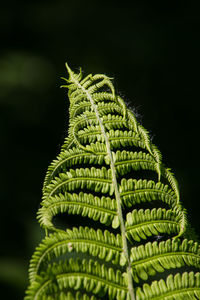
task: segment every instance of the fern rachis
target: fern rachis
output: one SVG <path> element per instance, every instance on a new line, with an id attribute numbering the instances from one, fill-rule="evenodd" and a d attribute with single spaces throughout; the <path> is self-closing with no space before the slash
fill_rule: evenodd
<path id="1" fill-rule="evenodd" d="M 26 299 L 106 299 L 131 300 L 182 299 L 186 297 L 190 299 L 200 299 L 200 248 L 198 243 L 187 239 L 189 228 L 185 210 L 180 202 L 178 185 L 173 173 L 163 165 L 161 154 L 155 145 L 151 142 L 147 131 L 137 121 L 133 113 L 127 109 L 123 99 L 116 95 L 111 79 L 104 75 L 89 75 L 82 79 L 82 72 L 75 74 L 66 64 L 70 79 L 66 79 L 70 104 L 69 132 L 59 155 L 51 164 L 48 169 L 43 188 L 43 201 L 38 213 L 38 218 L 41 225 L 46 231 L 46 237 L 35 251 L 31 260 L 29 272 L 30 276 L 30 284 L 27 292 Z M 70 228 L 64 230 L 55 224 L 54 218 L 61 214 L 74 215 L 80 225 Z M 142 171 L 145 178 L 141 178 Z M 82 225 L 87 222 L 87 227 Z"/>

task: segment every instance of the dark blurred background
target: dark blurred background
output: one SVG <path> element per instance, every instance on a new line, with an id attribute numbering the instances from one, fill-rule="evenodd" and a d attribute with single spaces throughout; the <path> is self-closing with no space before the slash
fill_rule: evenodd
<path id="1" fill-rule="evenodd" d="M 150 0 L 147 5 L 140 1 L 132 1 L 130 5 L 125 1 L 120 4 L 116 1 L 35 1 L 9 1 L 1 7 L 0 14 L 1 45 L 0 50 L 0 76 L 1 168 L 1 215 L 0 222 L 1 234 L 0 279 L 2 299 L 22 299 L 27 285 L 27 272 L 30 257 L 43 235 L 36 220 L 36 214 L 41 198 L 41 190 L 46 170 L 51 160 L 55 158 L 66 134 L 67 127 L 68 105 L 66 90 L 59 88 L 62 83 L 61 76 L 67 76 L 64 63 L 67 61 L 72 69 L 77 70 L 81 66 L 85 73 L 104 73 L 115 78 L 114 82 L 118 91 L 137 111 L 143 126 L 149 130 L 154 142 L 162 152 L 164 164 L 173 169 L 180 186 L 182 202 L 188 211 L 189 220 L 200 234 L 199 200 L 199 170 L 200 166 L 199 151 L 199 96 L 200 44 L 199 31 L 200 27 L 199 8 L 194 2 L 188 1 L 181 5 L 176 2 L 171 3 L 153 4 Z"/>

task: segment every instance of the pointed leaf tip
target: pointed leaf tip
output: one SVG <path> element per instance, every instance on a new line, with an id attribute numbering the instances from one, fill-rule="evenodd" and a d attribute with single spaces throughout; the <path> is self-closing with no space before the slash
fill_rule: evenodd
<path id="1" fill-rule="evenodd" d="M 68 71 L 70 69 L 68 63 L 66 61 L 65 65 Z"/>
<path id="2" fill-rule="evenodd" d="M 72 72 L 72 71 L 69 66 L 67 62 L 66 61 L 65 65 L 68 72 L 70 75 Z"/>

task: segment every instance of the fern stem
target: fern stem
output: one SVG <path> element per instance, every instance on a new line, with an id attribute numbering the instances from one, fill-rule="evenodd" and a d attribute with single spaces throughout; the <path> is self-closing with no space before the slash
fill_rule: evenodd
<path id="1" fill-rule="evenodd" d="M 133 285 L 133 281 L 131 273 L 132 268 L 129 256 L 127 239 L 126 238 L 126 233 L 122 210 L 120 194 L 117 181 L 115 165 L 112 153 L 110 147 L 109 139 L 107 135 L 96 105 L 93 99 L 91 94 L 83 87 L 75 77 L 73 73 L 67 64 L 66 65 L 66 66 L 71 77 L 71 78 L 78 87 L 80 89 L 86 94 L 87 98 L 90 102 L 100 126 L 102 134 L 105 140 L 106 147 L 108 156 L 110 160 L 110 166 L 112 174 L 112 183 L 114 187 L 115 194 L 117 205 L 117 210 L 120 223 L 120 227 L 121 231 L 122 239 L 123 250 L 124 256 L 127 262 L 128 287 L 129 292 L 131 300 L 135 300 L 135 294 Z"/>

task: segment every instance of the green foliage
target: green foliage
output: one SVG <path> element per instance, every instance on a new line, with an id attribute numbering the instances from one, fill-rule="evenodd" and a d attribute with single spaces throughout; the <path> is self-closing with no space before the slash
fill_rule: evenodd
<path id="1" fill-rule="evenodd" d="M 111 79 L 104 75 L 89 75 L 83 79 L 82 72 L 76 74 L 67 66 L 70 79 L 66 79 L 70 104 L 70 114 L 68 135 L 57 158 L 51 164 L 48 169 L 43 188 L 43 199 L 38 214 L 39 223 L 46 231 L 46 237 L 36 249 L 30 262 L 29 275 L 30 283 L 25 299 L 85 299 L 152 300 L 165 299 L 169 300 L 192 299 L 200 299 L 200 248 L 198 243 L 188 239 L 190 226 L 187 222 L 186 211 L 181 205 L 177 181 L 171 171 L 163 165 L 161 154 L 157 148 L 150 140 L 148 133 L 137 121 L 133 113 L 127 109 L 123 99 L 116 95 Z M 78 226 L 64 230 L 55 224 L 55 217 L 65 213 L 66 217 L 73 214 Z M 87 219 L 87 226 L 81 226 Z"/>

